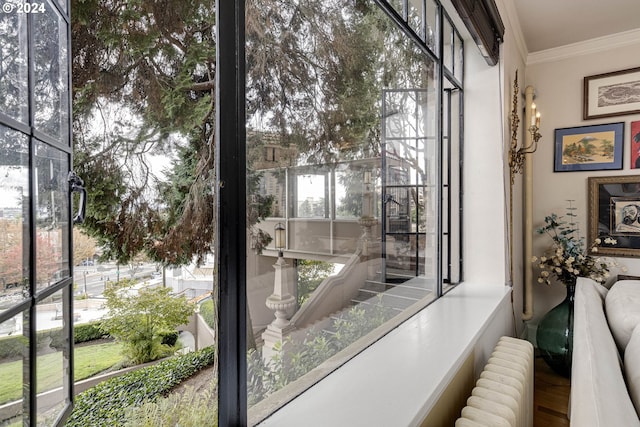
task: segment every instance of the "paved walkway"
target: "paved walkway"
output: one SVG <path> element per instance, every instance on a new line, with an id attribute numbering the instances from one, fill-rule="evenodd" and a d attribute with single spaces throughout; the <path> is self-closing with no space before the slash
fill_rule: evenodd
<path id="1" fill-rule="evenodd" d="M 107 314 L 107 309 L 103 307 L 105 299 L 87 299 L 74 301 L 74 324 L 79 324 L 88 323 L 102 318 Z M 38 330 L 44 330 L 62 328 L 63 324 L 62 317 L 62 303 L 40 304 L 36 313 L 36 324 Z M 0 324 L 0 337 L 22 333 L 23 319 L 21 314 Z"/>

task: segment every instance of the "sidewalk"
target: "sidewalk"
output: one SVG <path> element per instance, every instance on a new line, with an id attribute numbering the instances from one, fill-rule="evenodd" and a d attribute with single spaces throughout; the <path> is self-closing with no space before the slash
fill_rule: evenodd
<path id="1" fill-rule="evenodd" d="M 106 315 L 107 310 L 104 306 L 105 299 L 94 298 L 81 300 L 74 300 L 74 324 L 88 323 L 102 318 Z M 36 313 L 36 324 L 37 330 L 44 330 L 62 328 L 63 324 L 62 317 L 62 303 L 39 304 Z M 22 324 L 23 320 L 22 316 L 17 316 L 3 323 L 3 327 L 0 331 L 0 337 L 10 335 L 22 333 Z M 10 323 L 13 319 L 13 325 Z"/>

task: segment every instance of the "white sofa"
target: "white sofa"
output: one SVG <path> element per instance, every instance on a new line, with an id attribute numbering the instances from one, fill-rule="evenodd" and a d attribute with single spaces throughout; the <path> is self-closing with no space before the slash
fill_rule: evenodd
<path id="1" fill-rule="evenodd" d="M 570 408 L 571 425 L 578 427 L 598 426 L 602 427 L 619 426 L 629 427 L 640 426 L 640 329 L 635 326 L 640 324 L 640 280 L 619 280 L 608 289 L 592 280 L 585 278 L 579 278 L 576 285 L 574 309 L 573 353 L 572 364 Z"/>

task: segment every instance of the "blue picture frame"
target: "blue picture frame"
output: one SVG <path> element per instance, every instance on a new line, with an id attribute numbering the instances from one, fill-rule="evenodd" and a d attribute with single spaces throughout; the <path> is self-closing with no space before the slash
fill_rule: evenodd
<path id="1" fill-rule="evenodd" d="M 623 168 L 624 128 L 624 122 L 565 128 L 555 129 L 555 143 L 554 172 L 610 170 L 619 170 Z"/>

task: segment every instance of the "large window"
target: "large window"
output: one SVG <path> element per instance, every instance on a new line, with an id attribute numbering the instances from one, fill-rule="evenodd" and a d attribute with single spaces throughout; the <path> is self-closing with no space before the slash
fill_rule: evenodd
<path id="1" fill-rule="evenodd" d="M 276 3 L 258 0 L 247 3 L 247 166 L 249 186 L 248 209 L 264 215 L 248 215 L 250 234 L 246 275 L 249 329 L 247 382 L 250 424 L 258 422 L 279 406 L 323 376 L 315 368 L 321 364 L 325 373 L 339 367 L 347 354 L 354 354 L 391 329 L 394 325 L 441 296 L 461 280 L 461 145 L 463 45 L 459 34 L 437 1 L 357 2 L 319 1 Z M 297 304 L 301 264 L 307 266 L 311 261 L 344 266 L 332 270 L 328 268 L 301 305 Z M 273 145 L 288 161 L 274 162 Z"/>
<path id="2" fill-rule="evenodd" d="M 73 323 L 106 311 L 90 304 L 100 295 L 131 308 L 147 291 L 119 288 L 124 277 L 136 285 L 147 264 L 157 263 L 144 280 L 156 288 L 194 300 L 201 312 L 189 322 L 199 333 L 212 326 L 211 341 L 194 343 L 200 362 L 173 362 L 186 377 L 186 366 L 210 367 L 214 352 L 203 353 L 211 343 L 219 349 L 214 378 L 196 404 L 187 396 L 178 412 L 212 419 L 212 400 L 220 401 L 220 426 L 241 424 L 247 413 L 254 424 L 300 392 L 298 378 L 320 379 L 319 364 L 328 373 L 412 314 L 436 299 L 461 280 L 461 140 L 463 48 L 461 37 L 437 0 L 277 1 L 165 3 L 147 1 L 126 3 L 43 0 L 32 13 L 18 13 L 29 3 L 7 0 L 0 21 L 0 315 L 1 424 L 46 425 L 83 424 L 72 411 L 74 370 Z M 72 232 L 72 118 L 78 171 L 91 185 L 85 231 L 97 238 L 103 259 L 114 263 L 101 271 L 92 251 L 79 251 L 84 236 Z M 82 400 L 75 408 L 108 423 L 105 402 Z M 70 60 L 71 3 L 74 9 L 74 58 Z M 150 331 L 151 343 L 165 345 L 163 331 Z M 147 406 L 125 416 L 146 419 Z M 170 402 L 146 402 L 170 409 Z M 129 324 L 142 325 L 138 312 Z"/>
<path id="3" fill-rule="evenodd" d="M 0 385 L 0 425 L 61 425 L 71 409 L 72 392 L 71 335 L 72 326 L 71 305 L 72 292 L 71 261 L 71 216 L 69 174 L 71 166 L 69 68 L 69 15 L 66 1 L 47 0 L 37 4 L 7 0 L 0 16 L 0 366 L 3 378 Z M 31 14 L 24 13 L 31 5 L 35 8 Z"/>

